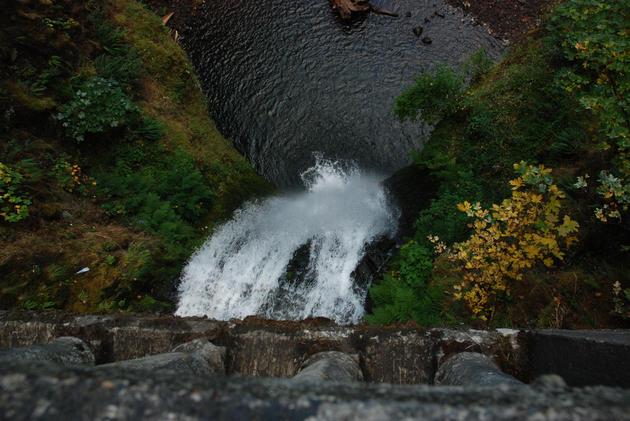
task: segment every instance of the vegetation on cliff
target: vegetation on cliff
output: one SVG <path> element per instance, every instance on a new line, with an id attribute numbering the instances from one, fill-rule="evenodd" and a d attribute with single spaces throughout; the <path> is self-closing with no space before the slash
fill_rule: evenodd
<path id="1" fill-rule="evenodd" d="M 368 322 L 381 324 L 413 319 L 422 325 L 480 321 L 496 326 L 579 327 L 626 326 L 630 317 L 629 226 L 630 70 L 630 13 L 624 1 L 566 0 L 555 7 L 539 30 L 520 43 L 505 61 L 488 69 L 478 55 L 467 65 L 456 69 L 439 67 L 432 73 L 419 76 L 416 85 L 401 95 L 394 111 L 401 119 L 421 117 L 437 124 L 422 152 L 413 156 L 417 165 L 428 168 L 440 180 L 439 195 L 416 219 L 414 238 L 395 256 L 383 280 L 372 287 L 373 315 L 367 315 Z M 464 79 L 473 77 L 467 90 Z"/>
<path id="2" fill-rule="evenodd" d="M 0 20 L 0 187 L 0 306 L 45 309 L 61 308 L 76 311 L 115 310 L 156 311 L 168 309 L 173 295 L 174 282 L 185 260 L 213 226 L 249 197 L 270 191 L 270 186 L 257 175 L 214 126 L 188 60 L 157 17 L 136 0 L 114 0 L 104 1 L 51 0 L 10 2 Z"/>

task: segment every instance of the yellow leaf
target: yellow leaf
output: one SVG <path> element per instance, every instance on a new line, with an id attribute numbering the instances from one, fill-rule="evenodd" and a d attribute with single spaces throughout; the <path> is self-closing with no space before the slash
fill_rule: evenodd
<path id="1" fill-rule="evenodd" d="M 472 209 L 472 205 L 467 201 L 463 202 L 465 203 L 461 203 L 457 204 L 458 211 L 459 210 L 463 212 L 467 212 L 471 210 Z"/>
<path id="2" fill-rule="evenodd" d="M 563 220 L 563 224 L 559 227 L 558 228 L 558 233 L 561 237 L 565 237 L 566 236 L 570 233 L 577 232 L 579 225 L 576 221 L 571 220 L 569 216 L 565 215 Z"/>
<path id="3" fill-rule="evenodd" d="M 516 190 L 522 186 L 523 186 L 522 180 L 520 177 L 509 181 L 509 184 L 513 185 L 512 190 Z"/>

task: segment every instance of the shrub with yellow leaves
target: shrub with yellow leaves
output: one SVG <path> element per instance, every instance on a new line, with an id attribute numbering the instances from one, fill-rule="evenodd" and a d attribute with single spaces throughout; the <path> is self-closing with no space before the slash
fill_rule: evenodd
<path id="1" fill-rule="evenodd" d="M 578 241 L 573 234 L 577 232 L 579 225 L 567 215 L 561 216 L 561 200 L 565 197 L 563 192 L 554 184 L 550 169 L 543 166 L 533 166 L 522 162 L 513 166 L 520 176 L 510 181 L 512 188 L 512 197 L 506 199 L 499 205 L 495 204 L 489 209 L 483 209 L 479 203 L 473 204 L 466 202 L 458 204 L 459 209 L 475 220 L 470 224 L 474 232 L 468 240 L 454 245 L 448 256 L 457 263 L 463 274 L 463 282 L 455 286 L 454 298 L 466 301 L 475 317 L 485 320 L 492 319 L 498 299 L 509 296 L 513 283 L 521 280 L 527 270 L 540 263 L 550 268 L 554 263 L 554 259 L 563 260 L 564 250 Z"/>
<path id="2" fill-rule="evenodd" d="M 26 218 L 29 216 L 28 207 L 32 203 L 27 194 L 22 191 L 20 187 L 23 177 L 18 171 L 0 162 L 0 216 L 4 221 L 11 222 L 17 222 Z"/>

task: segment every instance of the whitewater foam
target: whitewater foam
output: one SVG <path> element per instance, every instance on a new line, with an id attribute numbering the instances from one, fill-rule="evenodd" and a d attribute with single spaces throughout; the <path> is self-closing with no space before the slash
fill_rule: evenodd
<path id="1" fill-rule="evenodd" d="M 269 198 L 265 200 L 248 204 L 236 212 L 231 220 L 218 228 L 199 250 L 195 252 L 182 273 L 177 316 L 205 316 L 222 320 L 257 315 L 279 319 L 300 319 L 319 316 L 328 317 L 342 324 L 359 322 L 362 317 L 367 286 L 359 287 L 352 278 L 352 273 L 364 255 L 366 245 L 380 237 L 394 235 L 397 217 L 388 202 L 379 177 L 361 173 L 356 166 L 346 162 L 332 161 L 317 157 L 315 166 L 304 172 L 302 178 L 306 191 L 296 194 Z M 299 279 L 293 279 L 287 268 L 298 249 L 308 247 L 308 262 Z"/>

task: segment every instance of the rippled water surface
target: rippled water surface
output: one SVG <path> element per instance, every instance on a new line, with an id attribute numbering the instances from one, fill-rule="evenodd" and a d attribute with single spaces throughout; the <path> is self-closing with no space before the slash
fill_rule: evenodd
<path id="1" fill-rule="evenodd" d="M 353 159 L 363 169 L 388 173 L 406 164 L 409 152 L 421 146 L 424 131 L 415 123 L 400 124 L 391 114 L 394 101 L 404 88 L 412 85 L 414 75 L 431 68 L 437 63 L 458 63 L 482 46 L 496 59 L 502 53 L 502 43 L 489 35 L 483 27 L 472 25 L 456 10 L 444 5 L 441 1 L 413 0 L 383 0 L 373 2 L 378 6 L 399 12 L 399 19 L 370 13 L 347 24 L 340 20 L 331 9 L 327 0 L 206 0 L 189 30 L 183 32 L 182 42 L 191 57 L 209 101 L 211 113 L 224 135 L 232 138 L 235 145 L 266 178 L 282 187 L 299 185 L 299 174 L 314 164 L 313 152 L 318 151 L 330 159 Z M 414 36 L 413 27 L 423 26 L 421 37 Z M 421 42 L 424 37 L 431 38 L 432 44 Z"/>

